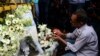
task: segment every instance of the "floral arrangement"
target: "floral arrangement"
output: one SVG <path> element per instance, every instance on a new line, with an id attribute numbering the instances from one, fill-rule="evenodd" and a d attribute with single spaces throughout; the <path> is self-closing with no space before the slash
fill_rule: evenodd
<path id="1" fill-rule="evenodd" d="M 22 36 L 24 31 L 23 28 L 24 27 L 22 23 L 21 24 L 19 18 L 17 18 L 13 15 L 7 14 L 5 20 L 5 24 L 4 25 L 0 25 L 0 56 L 10 56 L 15 55 L 19 47 L 19 37 L 21 34 Z"/>
<path id="2" fill-rule="evenodd" d="M 39 38 L 39 42 L 44 51 L 44 56 L 51 56 L 51 52 L 50 54 L 51 51 L 49 49 L 54 43 L 55 42 L 53 38 L 51 37 L 53 37 L 53 33 L 52 33 L 51 29 L 47 28 L 47 25 L 45 24 L 40 25 L 38 26 L 39 30 L 38 36 Z"/>
<path id="3" fill-rule="evenodd" d="M 15 14 L 19 17 L 20 17 L 25 13 L 27 13 L 30 9 L 31 11 L 31 6 L 29 5 L 24 4 L 26 5 L 19 5 L 15 11 Z"/>
<path id="4" fill-rule="evenodd" d="M 20 43 L 19 43 L 21 39 L 25 38 L 23 37 L 25 34 L 24 26 L 25 27 L 32 25 L 32 20 L 30 19 L 26 19 L 28 18 L 24 19 L 17 16 L 19 15 L 15 14 L 19 12 L 18 11 L 20 11 L 19 9 L 17 12 L 16 10 L 13 14 L 6 14 L 6 18 L 5 16 L 4 21 L 5 21 L 4 24 L 0 24 L 0 56 L 15 56 L 17 53 L 20 47 Z M 24 10 L 25 9 L 23 13 L 29 8 L 26 8 L 26 10 L 24 6 Z"/>
<path id="5" fill-rule="evenodd" d="M 17 16 L 16 17 L 20 18 L 20 21 L 24 23 L 23 24 L 24 26 L 28 26 L 32 25 L 32 22 L 33 18 L 31 17 L 26 17 L 25 13 L 26 15 L 30 10 L 31 12 L 31 8 L 30 4 L 26 4 L 24 5 L 19 5 L 15 11 L 15 13 L 13 13 Z M 28 15 L 27 14 L 27 16 L 28 16 Z"/>

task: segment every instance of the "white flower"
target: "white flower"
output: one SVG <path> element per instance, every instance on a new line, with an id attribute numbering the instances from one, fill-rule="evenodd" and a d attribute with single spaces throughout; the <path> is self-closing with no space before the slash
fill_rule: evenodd
<path id="1" fill-rule="evenodd" d="M 17 39 L 13 36 L 11 36 L 11 41 L 13 41 Z"/>
<path id="2" fill-rule="evenodd" d="M 5 25 L 2 26 L 2 31 L 4 31 L 8 30 L 8 27 Z"/>
<path id="3" fill-rule="evenodd" d="M 11 21 L 10 20 L 6 20 L 6 25 L 11 25 Z"/>
<path id="4" fill-rule="evenodd" d="M 15 28 L 15 30 L 19 31 L 17 30 L 22 31 L 24 30 L 23 24 L 18 25 L 20 24 L 14 26 Z"/>
<path id="5" fill-rule="evenodd" d="M 15 24 L 19 22 L 17 19 L 13 19 L 12 22 L 13 23 Z"/>
<path id="6" fill-rule="evenodd" d="M 5 33 L 1 33 L 1 35 L 3 38 L 6 34 Z"/>
<path id="7" fill-rule="evenodd" d="M 9 35 L 9 32 L 5 31 L 3 32 L 7 35 Z"/>
<path id="8" fill-rule="evenodd" d="M 0 36 L 2 36 L 2 31 L 0 31 Z"/>
<path id="9" fill-rule="evenodd" d="M 45 36 L 44 35 L 44 32 L 40 32 L 38 35 L 38 38 L 39 36 L 42 40 Z"/>
<path id="10" fill-rule="evenodd" d="M 16 44 L 13 44 L 11 48 L 14 49 L 17 47 Z"/>
<path id="11" fill-rule="evenodd" d="M 18 32 L 19 39 L 24 39 L 23 38 L 24 35 L 25 37 L 24 33 L 25 34 L 24 30 L 22 30 Z M 20 38 L 20 37 L 21 37 L 22 38 Z"/>
<path id="12" fill-rule="evenodd" d="M 9 35 L 9 32 L 3 31 L 1 34 L 3 38 L 5 35 Z"/>
<path id="13" fill-rule="evenodd" d="M 46 42 L 43 40 L 39 42 L 42 44 L 44 44 Z"/>
<path id="14" fill-rule="evenodd" d="M 6 44 L 10 44 L 10 40 L 8 39 L 2 39 L 1 41 Z"/>
<path id="15" fill-rule="evenodd" d="M 19 28 L 20 30 L 24 30 L 24 27 L 20 26 Z"/>
<path id="16" fill-rule="evenodd" d="M 41 47 L 47 47 L 49 44 L 49 42 L 45 40 L 44 40 L 42 41 L 41 42 Z"/>
<path id="17" fill-rule="evenodd" d="M 19 21 L 21 19 L 17 18 L 15 19 Z"/>
<path id="18" fill-rule="evenodd" d="M 38 37 L 41 37 L 41 33 L 40 34 L 39 32 Z"/>
<path id="19" fill-rule="evenodd" d="M 21 23 L 20 22 L 19 26 L 23 27 L 25 26 Z"/>
<path id="20" fill-rule="evenodd" d="M 20 19 L 18 18 L 16 18 L 18 24 L 20 21 Z"/>
<path id="21" fill-rule="evenodd" d="M 19 25 L 15 25 L 15 29 L 17 30 L 21 29 L 19 28 L 20 26 Z"/>
<path id="22" fill-rule="evenodd" d="M 0 25 L 0 31 L 2 31 L 2 25 Z"/>
<path id="23" fill-rule="evenodd" d="M 44 31 L 46 29 L 47 25 L 45 24 L 41 25 L 37 28 L 40 28 L 40 31 Z"/>
<path id="24" fill-rule="evenodd" d="M 13 18 L 12 23 L 16 24 L 16 19 L 14 19 Z"/>
<path id="25" fill-rule="evenodd" d="M 4 46 L 4 49 L 3 47 L 4 51 L 8 51 L 7 45 L 6 44 L 2 45 Z"/>
<path id="26" fill-rule="evenodd" d="M 16 29 L 12 26 L 9 27 L 9 32 L 14 32 L 15 30 Z"/>
<path id="27" fill-rule="evenodd" d="M 4 51 L 5 50 L 1 47 L 0 46 L 0 51 Z"/>
<path id="28" fill-rule="evenodd" d="M 20 16 L 23 15 L 23 11 L 22 11 L 18 9 L 16 9 L 15 13 Z"/>
<path id="29" fill-rule="evenodd" d="M 49 41 L 45 41 L 44 46 L 45 47 L 49 46 Z"/>
<path id="30" fill-rule="evenodd" d="M 27 5 L 25 5 L 22 7 L 24 12 L 27 12 L 29 9 Z"/>
<path id="31" fill-rule="evenodd" d="M 11 18 L 15 17 L 15 15 L 11 14 L 7 16 Z"/>
<path id="32" fill-rule="evenodd" d="M 42 25 L 39 25 L 38 28 L 40 29 Z"/>
<path id="33" fill-rule="evenodd" d="M 5 43 L 7 44 L 10 44 L 10 40 L 8 39 L 7 38 Z"/>
<path id="34" fill-rule="evenodd" d="M 52 34 L 51 29 L 47 28 L 46 29 L 46 35 L 51 35 Z"/>

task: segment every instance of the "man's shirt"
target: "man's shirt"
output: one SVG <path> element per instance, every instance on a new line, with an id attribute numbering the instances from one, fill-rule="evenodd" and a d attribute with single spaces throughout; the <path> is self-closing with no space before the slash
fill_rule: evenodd
<path id="1" fill-rule="evenodd" d="M 76 38 L 75 44 L 70 44 L 72 43 L 67 42 L 67 47 L 64 49 L 69 50 L 70 50 L 77 53 L 75 54 L 78 56 L 97 56 L 98 52 L 98 40 L 97 35 L 92 26 L 85 25 L 80 28 L 78 29 L 74 29 L 76 30 L 72 33 L 70 33 L 66 34 L 66 37 L 69 38 Z"/>

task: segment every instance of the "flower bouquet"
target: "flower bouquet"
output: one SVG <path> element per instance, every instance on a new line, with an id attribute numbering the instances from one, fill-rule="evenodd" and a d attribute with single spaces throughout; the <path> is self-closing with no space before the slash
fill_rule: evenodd
<path id="1" fill-rule="evenodd" d="M 19 44 L 19 36 L 23 34 L 24 30 L 23 29 L 23 24 L 19 23 L 19 19 L 17 17 L 16 20 L 14 19 L 15 17 L 16 16 L 7 14 L 6 16 L 5 23 L 6 24 L 0 25 L 0 56 L 12 56 L 16 55 L 17 50 L 18 52 Z M 19 26 L 20 26 L 20 27 L 19 28 Z"/>
<path id="2" fill-rule="evenodd" d="M 18 16 L 16 17 L 23 18 L 23 14 L 28 13 L 26 12 L 30 12 L 28 11 L 32 9 L 30 5 L 18 5 L 17 9 L 15 10 L 15 14 Z"/>
<path id="3" fill-rule="evenodd" d="M 29 26 L 31 24 L 31 21 L 32 20 L 28 19 L 24 21 L 24 20 L 17 17 L 13 14 L 7 14 L 5 18 L 5 23 L 1 25 L 0 23 L 0 56 L 13 56 L 17 55 L 17 53 L 20 47 L 20 40 L 24 38 L 23 35 L 24 37 L 25 33 L 24 27 Z M 30 24 L 29 23 L 28 25 L 24 23 L 28 23 L 26 22 L 30 22 Z"/>
<path id="4" fill-rule="evenodd" d="M 52 54 L 53 50 L 50 50 L 53 45 L 56 41 L 53 41 L 55 40 L 51 37 L 54 37 L 52 32 L 51 29 L 47 28 L 47 25 L 45 24 L 41 25 L 38 26 L 39 30 L 38 36 L 39 38 L 39 42 L 41 46 L 44 51 L 44 52 L 43 56 L 52 56 Z"/>
<path id="5" fill-rule="evenodd" d="M 24 6 L 21 5 L 19 6 L 18 7 L 13 13 L 14 14 L 6 14 L 5 18 L 4 19 L 4 23 L 2 24 L 0 24 L 0 56 L 17 56 L 18 50 L 19 52 L 20 44 L 20 40 L 22 40 L 26 35 L 26 30 L 24 28 L 32 25 L 32 19 L 34 18 L 29 17 L 25 17 L 25 19 L 22 15 L 26 13 L 30 10 L 31 10 L 31 6 L 29 5 L 22 5 Z"/>

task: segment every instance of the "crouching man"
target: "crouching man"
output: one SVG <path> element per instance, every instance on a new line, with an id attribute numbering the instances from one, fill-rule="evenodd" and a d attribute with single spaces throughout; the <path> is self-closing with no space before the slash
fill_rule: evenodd
<path id="1" fill-rule="evenodd" d="M 76 27 L 76 28 L 72 33 L 68 33 L 66 34 L 62 33 L 59 29 L 55 29 L 54 32 L 56 37 L 54 38 L 60 41 L 65 44 L 66 44 L 66 48 L 64 49 L 68 50 L 72 50 L 71 51 L 76 53 L 76 56 L 97 56 L 98 52 L 98 40 L 97 35 L 92 26 L 89 26 L 85 23 L 87 22 L 86 18 L 87 20 L 86 14 L 77 12 L 75 13 L 73 13 L 71 17 L 71 22 L 74 27 Z M 66 36 L 66 38 L 76 38 L 75 43 L 73 44 L 69 43 L 69 42 L 62 39 L 61 36 Z M 65 54 L 64 56 L 66 56 Z"/>

